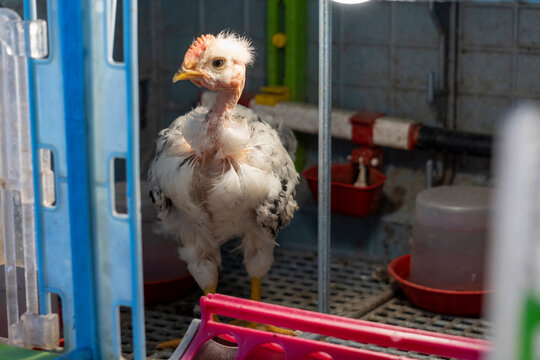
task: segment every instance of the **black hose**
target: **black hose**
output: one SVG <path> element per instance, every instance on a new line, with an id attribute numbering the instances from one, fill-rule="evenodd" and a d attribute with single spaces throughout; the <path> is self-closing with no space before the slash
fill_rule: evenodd
<path id="1" fill-rule="evenodd" d="M 492 151 L 492 135 L 477 134 L 422 125 L 419 130 L 417 141 L 417 147 L 421 149 L 426 149 L 468 154 L 469 155 L 489 157 Z"/>

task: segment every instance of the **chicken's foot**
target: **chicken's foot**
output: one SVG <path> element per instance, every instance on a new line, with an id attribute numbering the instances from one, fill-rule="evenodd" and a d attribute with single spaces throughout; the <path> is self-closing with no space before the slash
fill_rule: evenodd
<path id="1" fill-rule="evenodd" d="M 230 322 L 230 324 L 240 326 L 261 330 L 270 332 L 280 334 L 295 336 L 298 334 L 296 331 L 282 328 L 271 325 L 265 324 L 261 324 L 237 319 Z M 262 278 L 251 278 L 251 300 L 257 301 L 261 301 Z"/>

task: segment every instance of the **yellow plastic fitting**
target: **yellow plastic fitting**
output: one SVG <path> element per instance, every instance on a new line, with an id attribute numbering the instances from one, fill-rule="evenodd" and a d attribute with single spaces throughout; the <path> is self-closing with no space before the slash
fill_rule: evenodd
<path id="1" fill-rule="evenodd" d="M 284 33 L 280 32 L 276 33 L 272 36 L 272 43 L 275 47 L 280 48 L 281 48 L 285 47 L 287 40 L 286 36 Z"/>
<path id="2" fill-rule="evenodd" d="M 291 98 L 291 91 L 289 87 L 283 86 L 266 86 L 259 89 L 264 93 L 255 94 L 255 102 L 261 105 L 274 106 L 278 102 L 285 101 L 289 101 Z"/>

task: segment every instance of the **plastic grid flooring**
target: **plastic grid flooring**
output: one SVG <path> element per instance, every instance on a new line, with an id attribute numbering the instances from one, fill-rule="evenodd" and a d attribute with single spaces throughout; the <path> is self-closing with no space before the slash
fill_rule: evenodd
<path id="1" fill-rule="evenodd" d="M 363 320 L 373 321 L 393 325 L 437 332 L 460 336 L 485 339 L 491 339 L 493 335 L 489 322 L 479 318 L 472 318 L 448 316 L 422 310 L 414 306 L 400 295 L 390 300 L 362 317 Z M 390 354 L 404 356 L 415 359 L 432 360 L 449 359 L 415 352 L 409 352 L 396 349 L 384 348 L 369 344 L 364 344 L 332 338 L 326 338 L 327 341 L 348 346 L 357 347 Z"/>
<path id="2" fill-rule="evenodd" d="M 383 323 L 400 326 L 437 332 L 460 336 L 485 339 L 491 339 L 493 336 L 492 329 L 489 322 L 480 318 L 458 317 L 443 315 L 419 309 L 400 296 L 392 299 L 365 315 L 362 319 Z"/>
<path id="3" fill-rule="evenodd" d="M 384 265 L 353 258 L 333 256 L 331 266 L 332 271 L 331 292 L 331 314 L 374 321 L 390 324 L 477 338 L 489 338 L 492 334 L 488 323 L 481 319 L 452 317 L 427 312 L 414 307 L 406 300 L 396 296 L 395 288 L 383 275 Z M 279 248 L 275 249 L 275 262 L 270 272 L 263 281 L 263 301 L 271 303 L 310 310 L 317 310 L 317 264 L 316 253 Z M 166 305 L 147 306 L 145 310 L 146 341 L 148 359 L 167 359 L 172 355 L 173 349 L 157 350 L 156 345 L 164 341 L 183 336 L 193 317 L 199 317 L 200 313 L 198 302 L 202 292 L 196 291 L 180 300 Z M 250 280 L 243 266 L 241 255 L 230 246 L 223 251 L 223 266 L 220 272 L 219 293 L 248 298 L 250 293 Z M 386 349 L 367 344 L 361 344 L 328 337 L 327 341 L 420 359 L 436 360 L 441 358 L 392 349 Z M 131 331 L 128 314 L 121 314 L 122 324 L 122 350 L 126 359 L 132 359 Z"/>

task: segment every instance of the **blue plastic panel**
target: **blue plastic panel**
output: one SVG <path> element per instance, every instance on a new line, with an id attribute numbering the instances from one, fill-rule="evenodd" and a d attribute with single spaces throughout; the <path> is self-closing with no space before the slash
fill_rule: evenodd
<path id="1" fill-rule="evenodd" d="M 35 148 L 49 148 L 54 152 L 57 190 L 56 203 L 52 208 L 38 206 L 38 251 L 42 300 L 49 291 L 62 295 L 67 358 L 106 358 L 117 359 L 121 357 L 118 309 L 119 305 L 132 307 L 134 353 L 137 359 L 145 358 L 144 323 L 142 293 L 142 263 L 140 233 L 138 122 L 136 0 L 125 0 L 123 9 L 124 25 L 123 33 L 125 64 L 114 64 L 108 51 L 114 22 L 114 0 L 73 1 L 69 0 L 48 0 L 48 12 L 51 53 L 48 60 L 30 62 L 31 112 L 33 124 Z M 116 215 L 113 210 L 114 187 L 112 162 L 115 157 L 126 158 L 127 178 L 128 215 Z M 25 4 L 26 17 L 35 18 L 35 4 L 29 0 Z M 48 311 L 47 301 L 42 302 L 42 311 Z"/>
<path id="2" fill-rule="evenodd" d="M 116 359 L 121 357 L 118 306 L 128 306 L 132 308 L 134 355 L 142 360 L 145 356 L 144 323 L 142 292 L 142 263 L 140 233 L 139 146 L 137 47 L 137 22 L 136 0 L 124 1 L 124 64 L 116 63 L 112 60 L 112 45 L 109 41 L 114 28 L 114 1 L 87 1 L 84 6 L 88 15 L 86 33 L 91 35 L 88 42 L 88 56 L 87 72 L 89 81 L 86 95 L 88 120 L 91 187 L 91 213 L 94 242 L 94 272 L 98 307 L 97 311 L 101 358 L 112 356 Z M 114 210 L 114 158 L 126 158 L 127 176 L 128 214 L 117 214 Z"/>
<path id="3" fill-rule="evenodd" d="M 56 204 L 52 208 L 41 206 L 41 186 L 35 186 L 36 198 L 36 215 L 37 249 L 39 273 L 41 312 L 46 313 L 50 311 L 50 307 L 48 293 L 53 292 L 59 294 L 63 300 L 62 307 L 64 322 L 65 348 L 68 351 L 75 348 L 75 329 L 76 315 L 73 300 L 75 296 L 73 286 L 71 230 L 69 219 L 68 175 L 66 155 L 68 153 L 66 145 L 66 128 L 64 108 L 64 86 L 62 72 L 63 65 L 60 44 L 60 26 L 57 0 L 52 0 L 48 3 L 49 35 L 49 57 L 45 60 L 29 59 L 29 85 L 30 111 L 32 124 L 34 169 L 40 169 L 38 148 L 46 148 L 52 151 L 55 164 Z M 25 1 L 25 18 L 36 19 L 36 9 L 33 1 Z M 39 172 L 35 171 L 34 184 L 41 184 Z M 82 319 L 76 323 L 85 324 Z"/>

